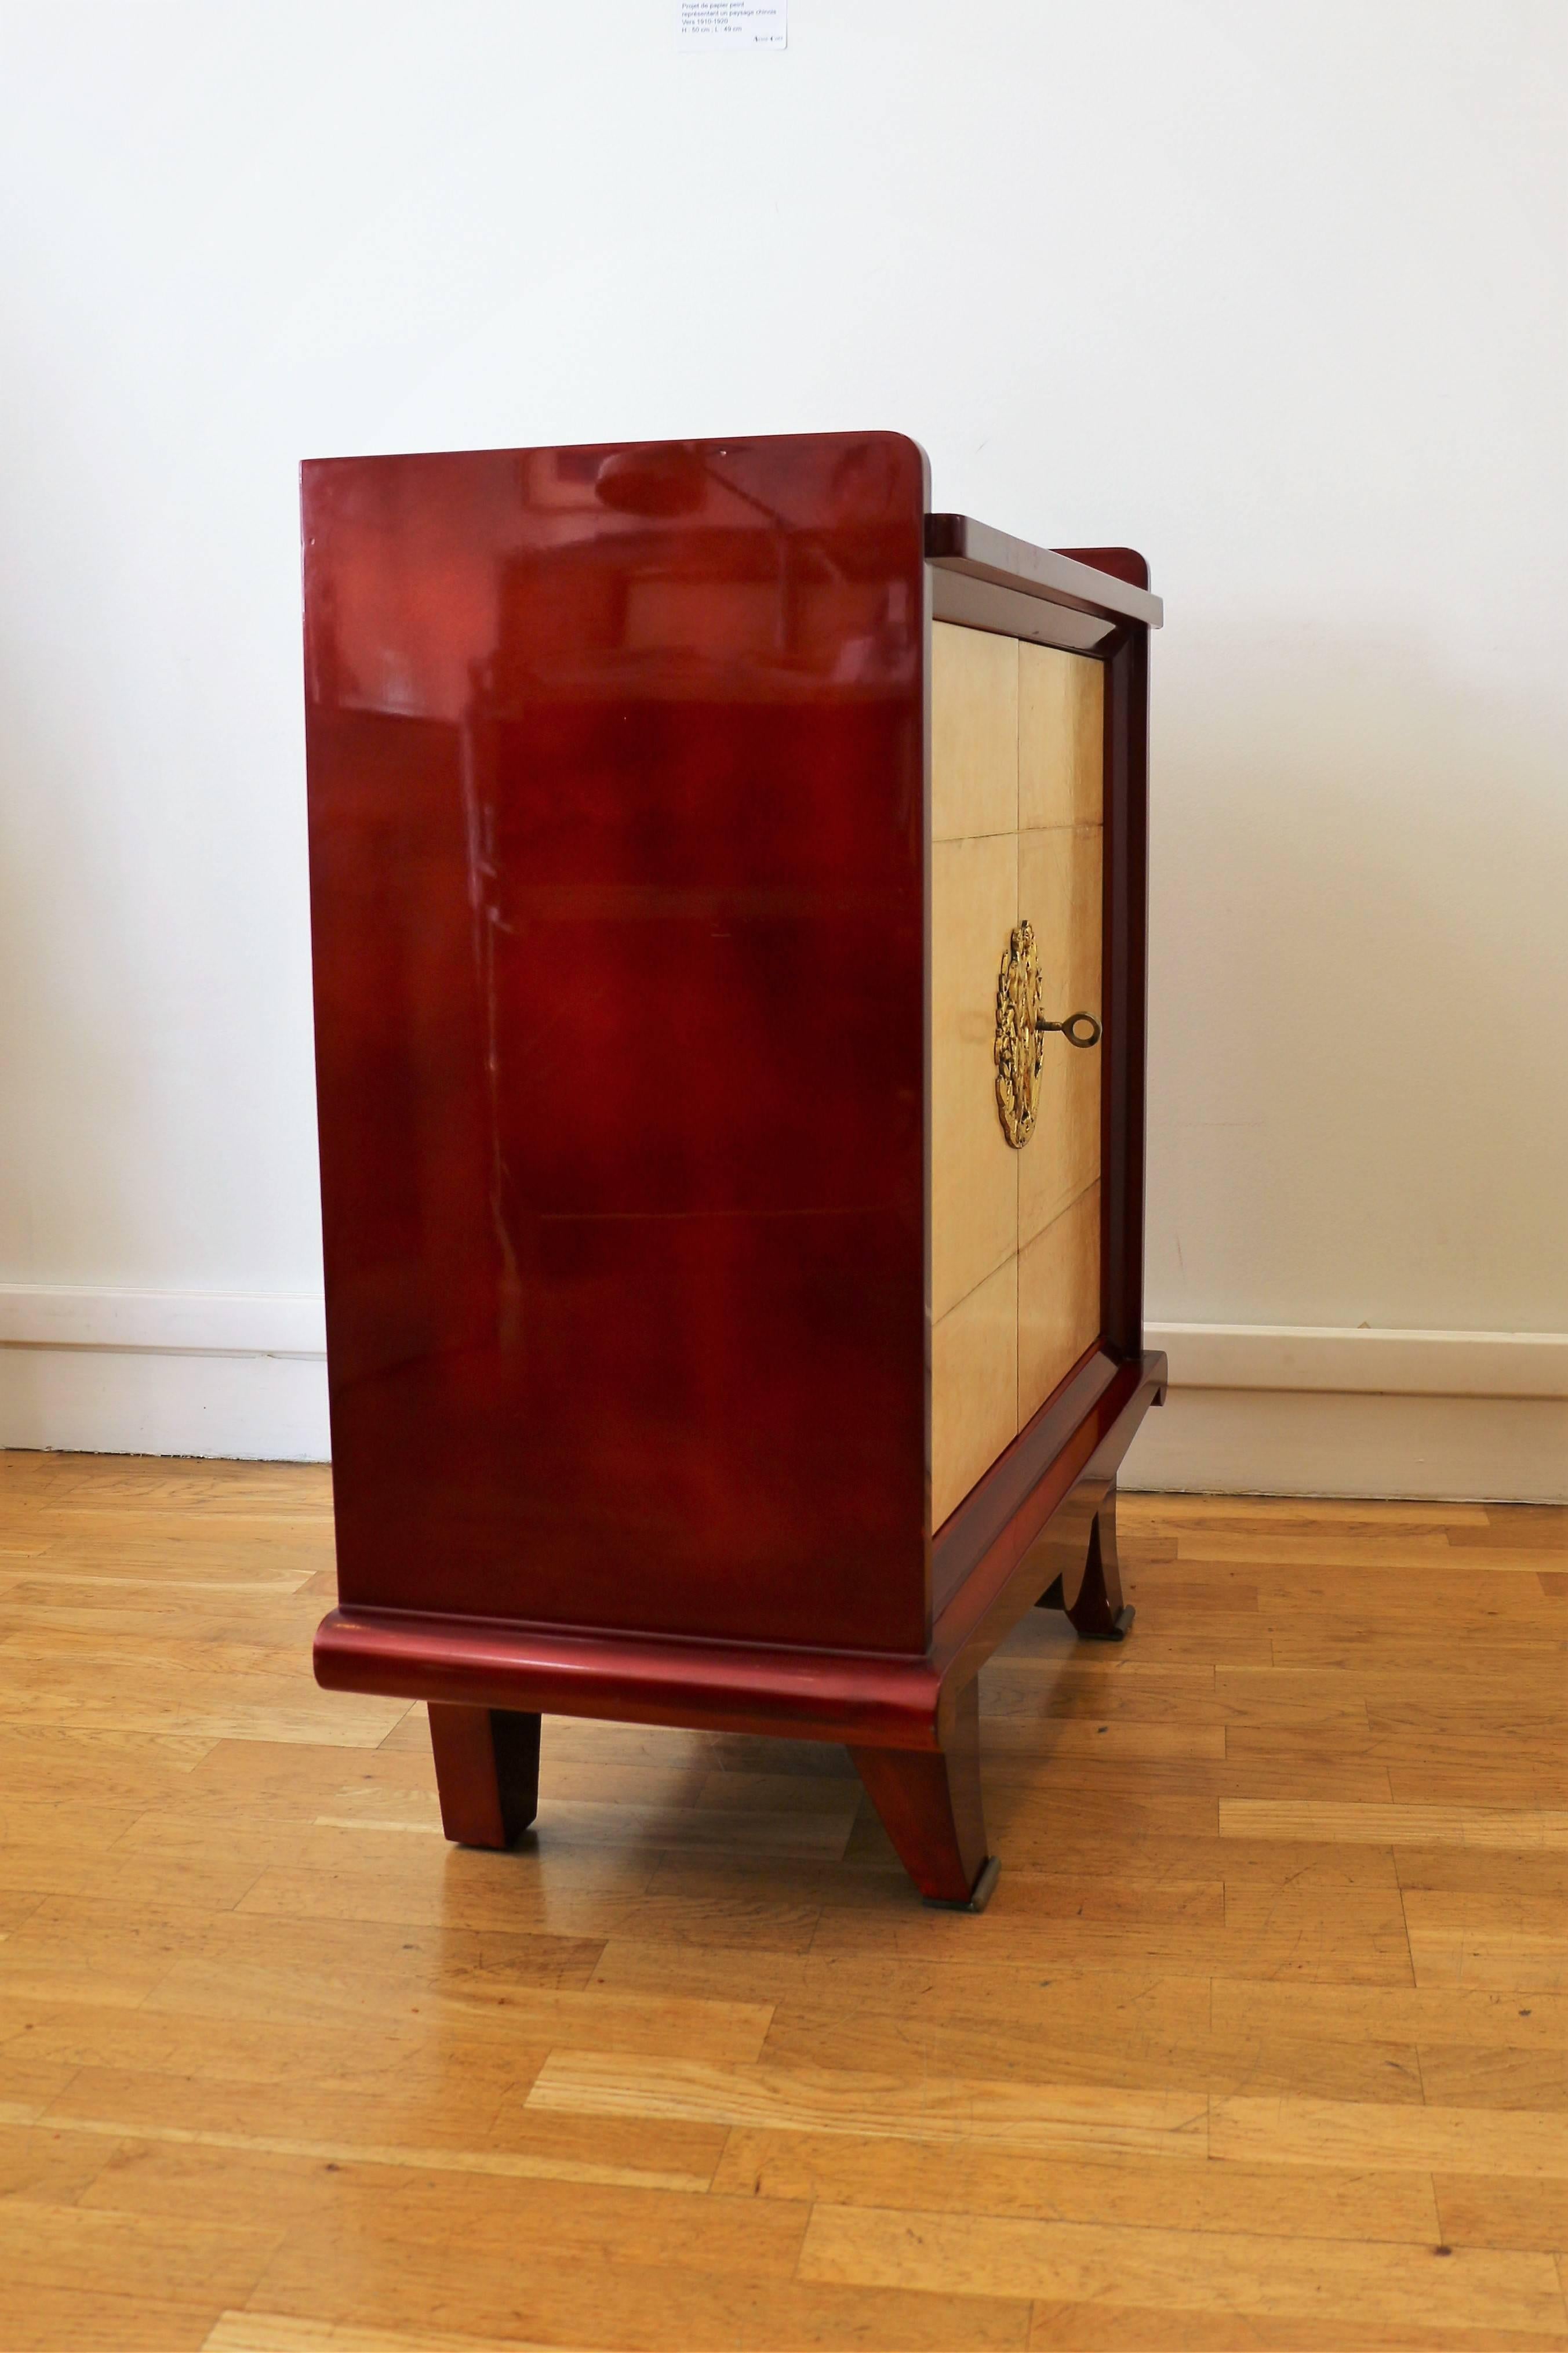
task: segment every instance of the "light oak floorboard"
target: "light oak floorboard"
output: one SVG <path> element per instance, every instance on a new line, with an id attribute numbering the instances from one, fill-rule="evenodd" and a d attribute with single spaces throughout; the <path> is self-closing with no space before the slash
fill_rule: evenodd
<path id="1" fill-rule="evenodd" d="M 1420 2170 L 1401 2174 L 1280 2166 L 1170 2162 L 1087 2154 L 1037 2157 L 1005 2149 L 743 2126 L 731 2130 L 713 2183 L 740 2195 L 783 2197 L 833 2204 L 1108 2222 L 1184 2230 L 1240 2230 L 1272 2233 L 1434 2242 L 1441 2236 L 1431 2178 Z"/>
<path id="2" fill-rule="evenodd" d="M 1333 2241 L 1225 2232 L 1194 2233 L 991 2217 L 958 2218 L 823 2206 L 815 2208 L 800 2262 L 802 2277 L 839 2284 L 907 2290 L 939 2278 L 958 2288 L 984 2282 L 993 2293 L 1060 2301 L 1156 2306 L 1169 2310 L 1266 2315 L 1339 2320 L 1413 2321 L 1456 2327 L 1493 2324 L 1561 2337 L 1566 2327 L 1555 2267 L 1548 2255 L 1500 2255 L 1487 2250 L 1458 2250 L 1441 2259 L 1429 2248 L 1362 2247 Z"/>
<path id="3" fill-rule="evenodd" d="M 226 2311 L 202 2343 L 202 2353 L 545 2353 L 545 2349 L 515 2337 L 486 2339 L 425 2330 L 414 2332 L 362 2327 L 353 2323 L 326 2326 L 284 2315 Z"/>
<path id="4" fill-rule="evenodd" d="M 1352 2331 L 1342 2319 L 1326 2321 L 1301 2316 L 1157 2311 L 1141 2307 L 1035 2301 L 1031 2348 L 1071 2348 L 1074 2353 L 1538 2353 L 1553 2339 L 1534 2330 L 1449 2328 L 1429 2324 L 1381 2324 L 1357 2319 Z"/>
<path id="5" fill-rule="evenodd" d="M 1267 2098 L 1244 2096 L 1213 2101 L 1209 2119 L 1209 2152 L 1218 2159 L 1329 2165 L 1374 2170 L 1385 2167 L 1482 2170 L 1493 2176 L 1531 2178 L 1568 2175 L 1568 2119 L 1561 2110 L 1488 2111 L 1470 2106 L 1380 2105 L 1289 2096 Z"/>
<path id="6" fill-rule="evenodd" d="M 641 2262 L 617 2253 L 613 2242 L 569 2255 L 534 2247 L 463 2247 L 416 2238 L 396 2243 L 384 2231 L 301 2230 L 289 2236 L 250 2301 L 258 2308 L 408 2331 L 438 2330 L 596 2348 L 622 2343 L 654 2353 L 689 2353 L 695 2348 L 737 2348 L 737 2353 L 799 2353 L 802 2348 L 861 2348 L 869 2353 L 954 2353 L 960 2348 L 1021 2348 L 1028 2343 L 1032 2308 L 1026 2299 L 930 2291 L 900 2292 L 688 2268 L 658 2249 L 640 2248 Z"/>
<path id="7" fill-rule="evenodd" d="M 552 2052 L 528 2095 L 529 2106 L 586 2113 L 659 2116 L 737 2125 L 763 2125 L 1040 2151 L 1076 2148 L 1181 2159 L 1204 2147 L 1207 2116 L 1202 2100 L 1188 2094 L 946 2078 L 881 2075 L 847 2069 L 717 2068 L 695 2063 L 608 2063 L 594 2052 Z"/>

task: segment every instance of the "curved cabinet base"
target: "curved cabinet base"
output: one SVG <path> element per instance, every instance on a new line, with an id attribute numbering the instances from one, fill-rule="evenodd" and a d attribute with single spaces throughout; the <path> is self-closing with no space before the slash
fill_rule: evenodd
<path id="1" fill-rule="evenodd" d="M 984 1661 L 1032 1606 L 1060 1606 L 1084 1639 L 1121 1641 L 1133 1615 L 1121 1598 L 1115 1526 L 1115 1473 L 1146 1410 L 1163 1398 L 1165 1359 L 1152 1354 L 1119 1368 L 1099 1357 L 1079 1370 L 972 1498 L 972 1558 L 921 1658 L 668 1641 L 625 1631 L 595 1633 L 385 1611 L 334 1610 L 316 1640 L 316 1677 L 323 1685 L 427 1701 L 444 1829 L 455 1842 L 498 1849 L 512 1845 L 535 1818 L 541 1717 L 548 1713 L 844 1742 L 910 1876 L 929 1902 L 977 1912 L 990 1897 L 999 1865 L 988 1848 L 982 1801 L 977 1676 Z"/>

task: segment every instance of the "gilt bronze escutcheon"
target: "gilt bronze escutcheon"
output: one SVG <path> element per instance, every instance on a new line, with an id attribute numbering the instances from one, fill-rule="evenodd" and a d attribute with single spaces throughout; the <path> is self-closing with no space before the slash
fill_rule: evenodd
<path id="1" fill-rule="evenodd" d="M 1040 1014 L 1040 975 L 1033 924 L 1023 919 L 1013 930 L 1001 963 L 997 987 L 995 1038 L 994 1043 L 998 1114 L 1009 1145 L 1021 1151 L 1034 1132 L 1037 1113 L 1037 1083 L 1043 1062 L 1045 1034 L 1061 1033 L 1073 1047 L 1085 1050 L 1098 1044 L 1102 1034 L 1100 1022 L 1086 1011 L 1077 1011 L 1060 1021 L 1047 1020 Z"/>

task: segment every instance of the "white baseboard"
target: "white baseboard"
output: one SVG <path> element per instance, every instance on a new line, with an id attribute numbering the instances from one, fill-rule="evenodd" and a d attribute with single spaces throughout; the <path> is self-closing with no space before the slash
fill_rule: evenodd
<path id="1" fill-rule="evenodd" d="M 0 1346 L 0 1448 L 274 1461 L 327 1461 L 330 1451 L 325 1357 L 69 1347 Z"/>
<path id="2" fill-rule="evenodd" d="M 16 1284 L 0 1286 L 0 1448 L 287 1461 L 330 1460 L 323 1306 L 320 1297 L 160 1293 Z"/>
<path id="3" fill-rule="evenodd" d="M 1502 1398 L 1568 1398 L 1568 1333 L 1428 1331 L 1273 1325 L 1149 1324 L 1144 1345 L 1167 1353 L 1173 1387 L 1226 1390 L 1250 1389 Z"/>
<path id="4" fill-rule="evenodd" d="M 0 1283 L 0 1345 L 255 1355 L 288 1355 L 325 1358 L 324 1302 L 320 1295 L 234 1294 Z"/>
<path id="5" fill-rule="evenodd" d="M 1121 1484 L 1142 1491 L 1545 1503 L 1568 1503 L 1568 1401 L 1554 1399 L 1173 1388 L 1163 1408 L 1148 1414 L 1122 1467 Z"/>
<path id="6" fill-rule="evenodd" d="M 1173 1387 L 1166 1408 L 1149 1416 L 1123 1467 L 1124 1483 L 1143 1490 L 1568 1502 L 1568 1335 L 1364 1331 L 1316 1327 L 1150 1324 L 1146 1341 L 1169 1355 Z M 0 1284 L 0 1447 L 301 1461 L 330 1459 L 321 1300 L 318 1298 L 220 1295 Z"/>
<path id="7" fill-rule="evenodd" d="M 1123 1467 L 1123 1483 L 1142 1490 L 1562 1503 L 1568 1500 L 1568 1335 L 1348 1330 L 1321 1327 L 1150 1324 L 1146 1344 L 1168 1353 L 1172 1385 L 1165 1408 L 1148 1416 Z"/>

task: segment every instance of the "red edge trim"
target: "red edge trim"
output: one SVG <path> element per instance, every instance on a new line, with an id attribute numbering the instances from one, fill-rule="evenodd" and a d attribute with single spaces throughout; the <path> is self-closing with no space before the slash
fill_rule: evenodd
<path id="1" fill-rule="evenodd" d="M 318 1630 L 313 1658 L 317 1681 L 324 1687 L 454 1704 L 934 1750 L 940 1680 L 929 1658 L 681 1641 L 620 1632 L 575 1633 L 511 1622 L 354 1609 L 333 1610 Z"/>

